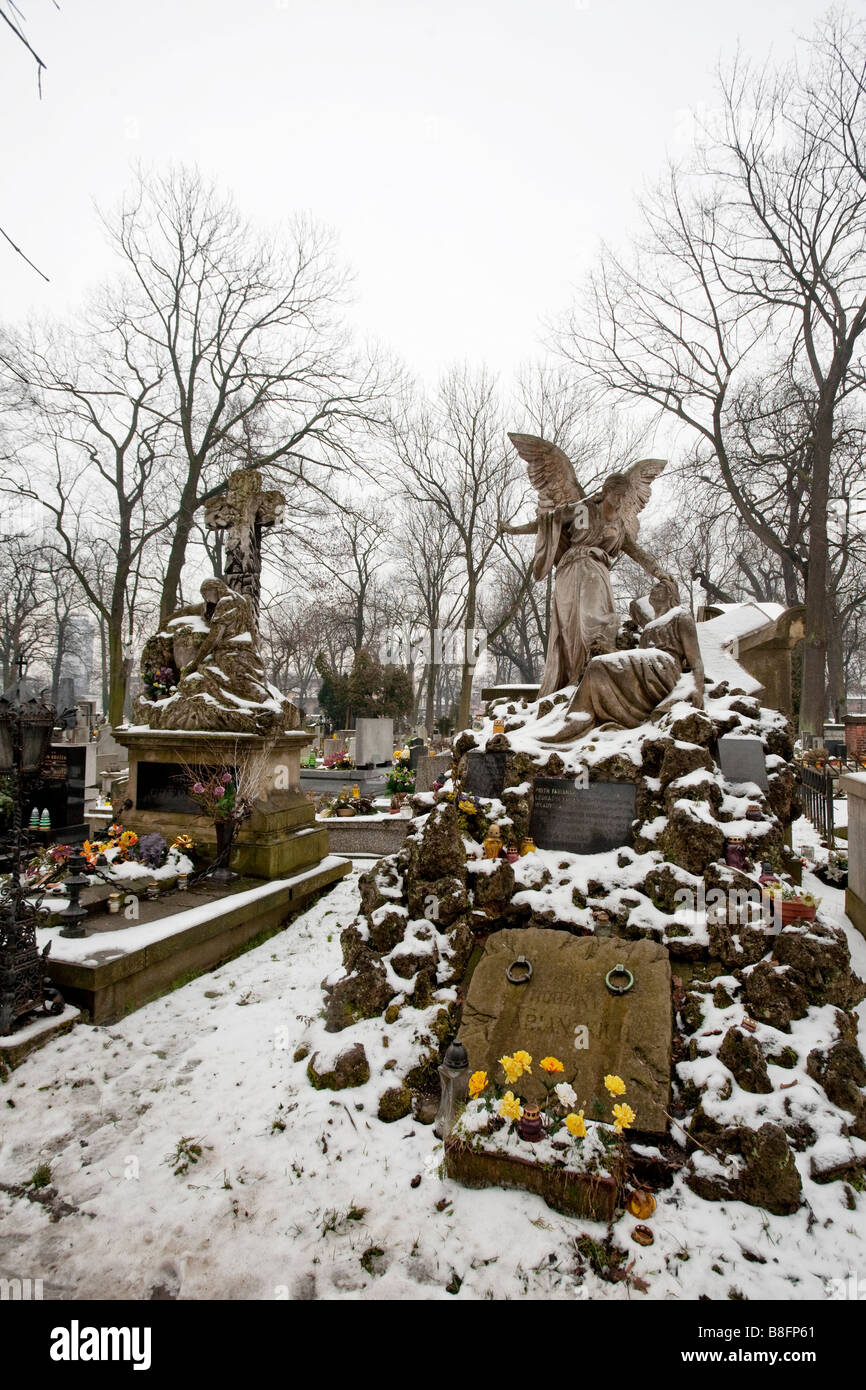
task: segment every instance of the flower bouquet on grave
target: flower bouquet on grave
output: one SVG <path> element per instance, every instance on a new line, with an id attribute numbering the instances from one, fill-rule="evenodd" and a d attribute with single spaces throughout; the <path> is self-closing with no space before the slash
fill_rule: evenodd
<path id="1" fill-rule="evenodd" d="M 392 795 L 413 793 L 415 786 L 415 773 L 410 767 L 408 760 L 396 760 L 386 779 L 386 791 Z"/>
<path id="2" fill-rule="evenodd" d="M 213 822 L 216 835 L 216 858 L 205 876 L 215 881 L 228 883 L 238 877 L 229 867 L 234 838 L 238 824 L 251 813 L 252 808 L 239 799 L 234 771 L 224 767 L 199 775 L 193 773 L 188 788 L 189 796 Z"/>
<path id="3" fill-rule="evenodd" d="M 374 807 L 372 798 L 361 795 L 357 788 L 351 790 L 344 788 L 331 802 L 331 810 L 339 816 L 363 815 L 365 816 L 374 814 Z"/>
<path id="4" fill-rule="evenodd" d="M 329 770 L 353 770 L 355 766 L 353 759 L 349 755 L 347 751 L 330 754 L 324 760 L 324 767 Z"/>
<path id="5" fill-rule="evenodd" d="M 266 797 L 271 788 L 273 773 L 271 750 L 268 746 L 251 752 L 240 744 L 235 744 L 231 765 L 223 761 L 224 745 L 204 750 L 207 765 L 196 768 L 181 762 L 181 767 L 188 780 L 188 795 L 213 822 L 216 838 L 216 857 L 203 876 L 218 883 L 229 883 L 238 877 L 229 866 L 235 836 L 241 824 L 253 814 L 255 802 Z"/>
<path id="6" fill-rule="evenodd" d="M 503 1119 L 519 1137 L 529 1142 L 536 1142 L 545 1137 L 552 1139 L 564 1128 L 576 1143 L 587 1138 L 585 1107 L 575 1112 L 577 1094 L 568 1082 L 555 1079 L 564 1073 L 564 1064 L 552 1055 L 540 1060 L 541 1080 L 547 1094 L 541 1106 L 522 1105 L 511 1089 L 505 1090 L 504 1086 L 512 1087 L 524 1075 L 532 1075 L 532 1057 L 523 1049 L 499 1059 L 505 1083 L 491 1082 L 486 1071 L 476 1071 L 468 1078 L 469 1103 L 479 1101 L 492 1117 L 491 1124 L 494 1131 L 503 1128 Z M 625 1101 L 616 1099 L 625 1095 L 626 1085 L 618 1075 L 609 1074 L 604 1077 L 605 1088 L 615 1102 L 612 1107 L 612 1119 L 603 1126 L 617 1136 L 622 1136 L 625 1130 L 633 1126 L 637 1115 Z M 597 1101 L 594 1108 L 598 1113 L 597 1124 L 602 1124 L 603 1109 Z M 525 1113 L 529 1108 L 532 1112 L 528 1126 Z"/>
<path id="7" fill-rule="evenodd" d="M 521 1050 L 500 1059 L 505 1085 L 491 1082 L 486 1071 L 477 1071 L 469 1077 L 467 1103 L 446 1141 L 446 1167 L 451 1175 L 472 1185 L 515 1186 L 540 1193 L 558 1210 L 611 1220 L 626 1172 L 627 1156 L 625 1132 L 635 1124 L 636 1114 L 624 1099 L 626 1085 L 618 1075 L 608 1075 L 603 1080 L 613 1106 L 608 1114 L 603 1103 L 593 1098 L 594 1119 L 586 1119 L 585 1107 L 576 1110 L 577 1096 L 571 1084 L 557 1079 L 565 1068 L 553 1055 L 543 1058 L 540 1064 L 546 1095 L 541 1104 L 524 1101 L 510 1089 L 524 1074 L 532 1074 L 532 1056 Z"/>
<path id="8" fill-rule="evenodd" d="M 165 699 L 175 688 L 178 678 L 178 673 L 172 666 L 164 665 L 159 667 L 145 669 L 142 678 L 147 698 L 153 701 Z"/>
<path id="9" fill-rule="evenodd" d="M 762 891 L 765 918 L 773 917 L 784 927 L 797 920 L 810 922 L 815 920 L 817 910 L 820 900 L 810 893 L 804 893 L 796 886 L 777 882 L 764 885 Z"/>
<path id="10" fill-rule="evenodd" d="M 848 856 L 846 852 L 832 850 L 829 854 L 827 864 L 818 867 L 813 870 L 817 878 L 829 887 L 846 888 L 848 881 Z"/>
<path id="11" fill-rule="evenodd" d="M 141 837 L 139 841 L 137 859 L 151 869 L 159 869 L 165 864 L 168 850 L 167 842 L 157 831 Z"/>

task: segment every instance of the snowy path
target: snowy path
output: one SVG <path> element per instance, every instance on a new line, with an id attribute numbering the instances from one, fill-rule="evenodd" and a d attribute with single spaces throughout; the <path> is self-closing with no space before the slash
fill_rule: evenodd
<path id="1" fill-rule="evenodd" d="M 376 1120 L 377 1084 L 339 1093 L 314 1091 L 293 1053 L 322 1006 L 321 979 L 340 965 L 339 930 L 355 916 L 359 867 L 280 936 L 110 1027 L 80 1027 L 29 1060 L 1 1087 L 0 1182 L 21 1184 L 46 1162 L 61 1196 L 79 1210 L 52 1223 L 45 1207 L 0 1191 L 0 1276 L 44 1278 L 46 1298 L 147 1299 L 156 1286 L 187 1299 L 363 1298 L 400 1299 L 495 1298 L 726 1299 L 733 1290 L 753 1300 L 824 1298 L 826 1279 L 843 1279 L 862 1266 L 863 1193 L 850 1211 L 840 1182 L 820 1187 L 803 1177 L 807 1205 L 793 1217 L 775 1217 L 738 1203 L 706 1204 L 678 1184 L 662 1194 L 652 1222 L 656 1245 L 643 1250 L 629 1240 L 634 1218 L 622 1217 L 615 1234 L 649 1287 L 647 1295 L 575 1270 L 574 1239 L 584 1232 L 603 1239 L 605 1228 L 559 1216 L 533 1196 L 500 1191 L 470 1192 L 438 1176 L 442 1150 L 431 1129 L 408 1119 L 387 1126 Z M 182 1137 L 202 1143 L 201 1160 L 177 1177 L 165 1158 Z M 850 928 L 856 968 L 866 974 L 866 943 Z"/>

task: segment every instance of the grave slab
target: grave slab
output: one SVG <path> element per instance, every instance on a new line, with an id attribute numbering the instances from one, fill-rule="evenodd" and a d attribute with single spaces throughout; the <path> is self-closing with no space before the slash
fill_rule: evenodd
<path id="1" fill-rule="evenodd" d="M 718 740 L 719 756 L 719 764 L 726 780 L 732 783 L 739 784 L 750 782 L 755 784 L 763 791 L 768 790 L 768 783 L 765 758 L 762 742 L 757 736 L 743 735 L 726 735 Z"/>
<path id="2" fill-rule="evenodd" d="M 472 750 L 467 754 L 464 790 L 470 794 L 483 797 L 501 797 L 504 786 L 506 767 L 506 754 L 503 750 L 487 752 Z"/>
<path id="3" fill-rule="evenodd" d="M 434 782 L 441 777 L 445 777 L 449 774 L 452 763 L 452 756 L 450 752 L 425 757 L 421 759 L 416 771 L 415 792 L 428 792 L 432 790 Z"/>
<path id="4" fill-rule="evenodd" d="M 624 1098 L 636 1113 L 635 1131 L 666 1133 L 671 1061 L 671 976 L 668 951 L 657 942 L 573 937 L 570 933 L 550 929 L 518 928 L 491 934 L 469 983 L 459 1036 L 467 1051 L 471 1071 L 484 1070 L 498 1083 L 504 1078 L 498 1059 L 521 1048 L 533 1055 L 533 1075 L 523 1077 L 511 1088 L 525 1099 L 540 1101 L 545 1095 L 538 1065 L 541 1058 L 553 1054 L 566 1068 L 557 1079 L 570 1082 L 577 1094 L 577 1108 L 584 1108 L 586 1117 L 610 1120 L 612 1101 L 604 1086 L 605 1074 L 619 1075 L 627 1085 Z M 634 984 L 627 994 L 616 995 L 607 988 L 604 977 L 620 963 L 633 973 Z M 507 967 L 523 954 L 534 968 L 528 984 L 511 984 L 506 977 Z"/>
<path id="5" fill-rule="evenodd" d="M 578 786 L 570 778 L 535 778 L 533 785 L 533 802 L 530 823 L 530 834 L 538 847 L 580 854 L 593 854 L 633 844 L 633 823 L 636 813 L 636 790 L 633 783 L 597 781 Z"/>
<path id="6" fill-rule="evenodd" d="M 360 718 L 356 720 L 355 735 L 355 759 L 356 767 L 390 765 L 393 760 L 394 745 L 393 718 Z"/>
<path id="7" fill-rule="evenodd" d="M 421 760 L 428 756 L 428 751 L 425 745 L 419 740 L 408 745 L 410 751 L 409 764 L 412 769 L 416 770 Z"/>

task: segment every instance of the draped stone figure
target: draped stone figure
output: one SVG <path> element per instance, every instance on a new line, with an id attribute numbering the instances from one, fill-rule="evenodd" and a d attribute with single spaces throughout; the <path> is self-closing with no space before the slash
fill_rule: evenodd
<path id="1" fill-rule="evenodd" d="M 610 575 L 611 565 L 620 554 L 627 554 L 655 578 L 669 578 L 655 559 L 638 545 L 638 515 L 649 499 L 651 483 L 664 469 L 666 460 L 640 460 L 623 473 L 609 474 L 599 492 L 587 498 L 578 483 L 572 463 L 558 446 L 538 437 L 511 433 L 509 437 L 528 468 L 528 477 L 540 496 L 536 520 L 524 526 L 501 528 L 509 534 L 536 534 L 533 576 L 538 581 L 555 569 L 555 577 L 549 641 L 539 693 L 541 697 L 579 681 L 592 655 L 614 650 L 619 622 L 614 606 Z"/>
<path id="2" fill-rule="evenodd" d="M 597 727 L 632 728 L 662 713 L 679 698 L 702 708 L 704 696 L 704 671 L 695 623 L 691 614 L 679 605 L 679 594 L 675 581 L 664 579 L 654 584 L 649 597 L 655 617 L 649 622 L 638 604 L 632 604 L 632 616 L 643 628 L 638 647 L 595 656 L 590 660 L 566 711 L 566 721 L 562 729 L 542 741 L 547 745 L 571 742 Z M 691 672 L 692 680 L 681 685 L 681 679 L 686 672 Z"/>
<path id="3" fill-rule="evenodd" d="M 164 631 L 148 642 L 143 655 L 143 675 L 152 692 L 138 697 L 136 719 L 153 729 L 204 730 L 258 733 L 280 733 L 300 726 L 299 710 L 268 682 L 259 649 L 255 608 L 249 599 L 214 577 L 201 584 L 202 603 L 181 608 L 167 622 Z M 153 691 L 152 669 L 161 660 L 167 691 Z"/>

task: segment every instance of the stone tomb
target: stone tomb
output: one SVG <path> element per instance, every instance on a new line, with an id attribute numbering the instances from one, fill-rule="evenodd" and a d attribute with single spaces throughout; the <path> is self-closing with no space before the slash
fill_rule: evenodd
<path id="1" fill-rule="evenodd" d="M 577 785 L 573 779 L 538 777 L 533 782 L 533 803 L 529 829 L 531 837 L 539 848 L 582 854 L 599 853 L 631 844 L 633 840 L 633 823 L 636 813 L 636 791 L 634 783 L 598 781 Z"/>
<path id="2" fill-rule="evenodd" d="M 27 817 L 34 804 L 40 814 L 47 808 L 52 828 L 41 835 L 47 844 L 59 840 L 79 843 L 88 837 L 89 826 L 85 816 L 85 789 L 87 781 L 88 745 L 52 745 L 42 767 L 40 776 L 27 805 Z M 95 748 L 90 759 L 95 765 Z"/>
<path id="3" fill-rule="evenodd" d="M 355 735 L 355 762 L 357 767 L 391 765 L 393 760 L 394 744 L 393 718 L 360 718 L 356 720 Z"/>
<path id="4" fill-rule="evenodd" d="M 506 771 L 506 754 L 503 750 L 487 752 L 472 750 L 467 754 L 464 790 L 469 794 L 488 798 L 501 797 L 504 787 Z"/>
<path id="5" fill-rule="evenodd" d="M 726 781 L 735 784 L 754 783 L 763 791 L 768 791 L 768 783 L 765 758 L 762 742 L 757 736 L 741 735 L 725 735 L 718 740 L 719 764 Z"/>
<path id="6" fill-rule="evenodd" d="M 667 950 L 657 942 L 578 937 L 553 929 L 508 929 L 491 935 L 469 983 L 459 1036 L 467 1051 L 470 1071 L 486 1070 L 492 1081 L 504 1082 L 498 1058 L 522 1048 L 533 1056 L 532 1076 L 524 1076 L 511 1088 L 524 1099 L 542 1100 L 545 1093 L 538 1062 L 551 1054 L 564 1064 L 565 1071 L 555 1079 L 570 1082 L 577 1094 L 576 1109 L 584 1108 L 586 1118 L 612 1121 L 612 1100 L 604 1086 L 605 1074 L 619 1075 L 627 1085 L 624 1098 L 636 1113 L 635 1132 L 666 1133 L 668 1120 L 672 1030 L 670 965 Z M 628 993 L 617 996 L 606 987 L 605 975 L 620 963 L 633 973 L 634 983 Z M 521 955 L 529 959 L 533 972 L 529 984 L 511 984 L 506 977 L 507 967 Z"/>
<path id="7" fill-rule="evenodd" d="M 266 755 L 270 764 L 265 795 L 256 801 L 252 816 L 242 822 L 232 849 L 231 868 L 242 875 L 266 878 L 282 877 L 314 867 L 329 853 L 327 827 L 316 825 L 314 808 L 300 789 L 300 750 L 313 740 L 307 731 L 287 731 L 275 739 L 251 733 L 227 734 L 120 726 L 114 731 L 118 742 L 129 748 L 129 776 L 126 788 L 119 788 L 118 796 L 131 799 L 134 807 L 122 816 L 124 826 L 142 835 L 156 831 L 170 842 L 178 833 L 189 833 L 206 854 L 216 854 L 216 833 L 213 823 L 185 794 L 182 764 L 197 768 L 233 767 L 242 753 Z"/>

